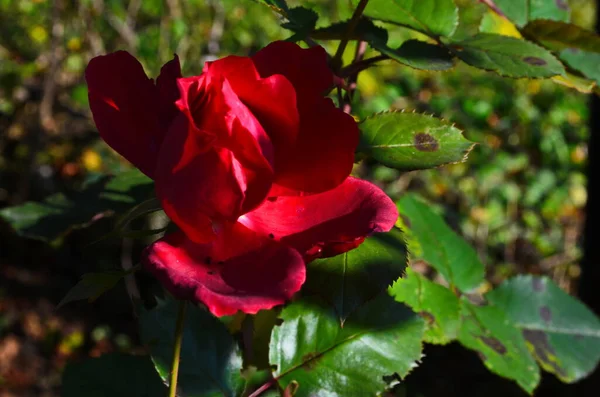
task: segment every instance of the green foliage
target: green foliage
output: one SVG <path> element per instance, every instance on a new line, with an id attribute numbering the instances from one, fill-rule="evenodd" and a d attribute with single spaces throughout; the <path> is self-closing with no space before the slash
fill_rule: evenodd
<path id="1" fill-rule="evenodd" d="M 62 397 L 78 397 L 82 396 L 97 397 L 105 397 L 109 396 L 120 397 L 140 396 L 153 397 L 162 397 L 166 395 L 167 391 L 159 376 L 155 372 L 150 359 L 146 356 L 134 356 L 116 353 L 111 353 L 96 358 L 92 358 L 79 362 L 71 362 L 67 366 L 63 374 Z"/>
<path id="2" fill-rule="evenodd" d="M 570 17 L 570 10 L 567 0 L 525 0 L 521 1 L 507 0 L 494 0 L 494 2 L 505 15 L 519 26 L 525 26 L 529 20 L 544 19 L 562 21 L 568 21 Z"/>
<path id="3" fill-rule="evenodd" d="M 600 359 L 600 320 L 586 307 L 580 302 L 567 294 L 546 277 L 526 276 L 519 276 L 506 281 L 496 289 L 486 295 L 487 301 L 506 312 L 508 318 L 522 333 L 532 354 L 544 369 L 553 373 L 565 382 L 576 382 L 592 372 Z"/>
<path id="4" fill-rule="evenodd" d="M 567 23 L 547 20 L 538 20 L 528 23 L 523 29 L 524 35 L 542 43 L 543 45 L 556 51 L 560 51 L 567 48 L 575 48 L 586 51 L 595 52 L 600 52 L 600 37 L 593 32 L 582 28 L 576 25 Z"/>
<path id="5" fill-rule="evenodd" d="M 330 258 L 317 260 L 308 265 L 307 283 L 304 288 L 319 296 L 325 301 L 332 305 L 341 325 L 356 310 L 382 292 L 395 280 L 401 276 L 406 264 L 406 258 L 404 246 L 398 229 L 389 233 L 379 234 L 369 238 L 357 248 L 343 254 Z"/>
<path id="6" fill-rule="evenodd" d="M 392 49 L 377 42 L 371 42 L 373 48 L 385 55 L 389 56 L 390 58 L 403 64 L 417 69 L 435 71 L 447 70 L 453 67 L 455 63 L 453 57 L 447 49 L 443 47 L 418 40 L 408 40 L 401 45 L 398 49 Z"/>
<path id="7" fill-rule="evenodd" d="M 481 69 L 494 71 L 501 75 L 509 77 L 526 77 L 533 78 L 550 77 L 564 74 L 564 69 L 561 63 L 548 51 L 541 47 L 529 42 L 510 37 L 486 33 L 481 33 L 477 35 L 449 45 L 453 52 L 466 63 Z"/>
<path id="8" fill-rule="evenodd" d="M 411 170 L 429 168 L 445 164 L 464 161 L 474 144 L 464 138 L 461 131 L 449 123 L 431 116 L 416 113 L 390 112 L 373 115 L 358 124 L 361 131 L 361 142 L 358 150 L 370 156 L 387 166 L 402 170 Z"/>
<path id="9" fill-rule="evenodd" d="M 32 238 L 50 241 L 54 240 L 71 229 L 84 226 L 90 223 L 94 217 L 98 215 L 124 211 L 139 202 L 145 199 L 153 193 L 153 185 L 151 180 L 137 170 L 127 171 L 112 177 L 100 176 L 89 182 L 83 190 L 67 194 L 58 193 L 49 197 L 42 202 L 28 202 L 19 206 L 6 208 L 0 211 L 0 216 L 20 235 Z"/>
<path id="10" fill-rule="evenodd" d="M 439 36 L 450 36 L 455 29 L 458 23 L 458 9 L 452 0 L 370 0 L 367 5 L 364 14 L 374 19 L 409 27 L 416 30 L 434 37 Z M 353 0 L 354 5 L 359 2 L 357 0 Z"/>
<path id="11" fill-rule="evenodd" d="M 290 305 L 281 312 L 282 325 L 274 327 L 270 347 L 270 363 L 276 366 L 274 374 L 279 384 L 284 387 L 294 380 L 299 384 L 298 397 L 326 393 L 331 396 L 345 396 L 355 394 L 371 394 L 384 391 L 393 383 L 398 382 L 391 375 L 397 373 L 401 378 L 407 375 L 421 357 L 421 341 L 424 329 L 423 321 L 406 308 L 396 303 L 384 292 L 375 299 L 363 305 L 347 319 L 342 327 L 338 320 L 338 314 L 328 305 L 317 299 L 305 299 Z"/>
<path id="12" fill-rule="evenodd" d="M 581 72 L 585 76 L 595 81 L 600 85 L 600 53 L 593 53 L 569 48 L 564 50 L 560 53 L 560 57 L 571 67 Z"/>
<path id="13" fill-rule="evenodd" d="M 116 271 L 110 271 L 98 273 L 88 273 L 83 275 L 81 279 L 67 294 L 58 304 L 57 308 L 74 301 L 87 299 L 91 303 L 104 293 L 116 286 L 119 281 L 132 272 L 132 270 L 126 271 Z"/>
<path id="14" fill-rule="evenodd" d="M 223 324 L 202 309 L 187 303 L 187 307 L 179 373 L 178 389 L 184 397 L 237 395 L 236 390 L 243 390 L 244 382 L 241 375 L 242 358 L 241 353 L 236 343 Z M 175 328 L 180 302 L 173 299 L 158 302 L 158 306 L 151 310 L 142 309 L 139 320 L 142 341 L 148 346 L 154 364 L 163 381 L 168 382 L 173 352 L 173 345 L 175 338 Z"/>
<path id="15" fill-rule="evenodd" d="M 440 216 L 434 212 L 423 202 L 411 195 L 406 195 L 397 203 L 400 215 L 399 222 L 400 226 L 404 232 L 411 262 L 423 261 L 438 270 L 451 285 L 465 292 L 475 289 L 482 283 L 484 275 L 484 267 L 473 248 L 448 227 Z"/>

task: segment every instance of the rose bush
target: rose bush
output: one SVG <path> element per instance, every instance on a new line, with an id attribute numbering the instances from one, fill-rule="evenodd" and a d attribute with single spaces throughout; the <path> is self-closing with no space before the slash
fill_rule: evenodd
<path id="1" fill-rule="evenodd" d="M 213 314 L 220 316 L 242 311 L 250 314 L 283 303 L 301 288 L 306 276 L 305 264 L 316 258 L 336 255 L 357 247 L 369 234 L 390 230 L 399 216 L 395 204 L 375 185 L 350 176 L 359 135 L 357 123 L 325 96 L 334 84 L 335 76 L 328 67 L 326 51 L 320 47 L 305 49 L 289 42 L 274 42 L 251 57 L 230 56 L 206 64 L 200 76 L 182 77 L 177 56 L 162 67 L 157 83 L 147 77 L 140 63 L 128 53 L 122 51 L 94 58 L 86 70 L 90 105 L 99 133 L 109 145 L 155 181 L 155 190 L 165 212 L 180 230 L 167 235 L 146 248 L 142 261 L 145 268 L 154 274 L 174 296 L 204 303 Z"/>

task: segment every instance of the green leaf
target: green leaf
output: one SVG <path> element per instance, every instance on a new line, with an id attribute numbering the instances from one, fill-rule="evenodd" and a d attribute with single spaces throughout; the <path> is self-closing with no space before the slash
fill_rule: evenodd
<path id="1" fill-rule="evenodd" d="M 557 75 L 561 75 L 565 73 L 563 65 L 547 50 L 531 42 L 511 37 L 487 33 L 480 33 L 476 36 L 450 44 L 450 48 L 461 60 L 470 65 L 482 69 L 492 71 L 504 76 L 518 78 L 524 77 L 533 78 L 551 77 Z"/>
<path id="2" fill-rule="evenodd" d="M 395 229 L 388 233 L 381 233 L 367 239 L 357 248 L 335 257 L 313 261 L 307 267 L 308 274 L 305 289 L 319 295 L 325 301 L 332 305 L 337 317 L 342 325 L 350 314 L 366 302 L 374 298 L 387 288 L 396 279 L 401 276 L 406 266 L 406 257 L 404 244 L 399 230 Z"/>
<path id="3" fill-rule="evenodd" d="M 458 339 L 460 343 L 469 348 L 477 351 L 487 368 L 498 375 L 514 380 L 525 390 L 530 393 L 535 389 L 540 380 L 540 371 L 533 358 L 529 353 L 527 346 L 521 332 L 510 323 L 502 310 L 493 306 L 475 306 L 462 297 L 461 306 L 462 323 L 459 333 Z"/>
<path id="4" fill-rule="evenodd" d="M 458 8 L 458 25 L 452 35 L 452 39 L 459 40 L 469 37 L 474 36 L 479 33 L 482 20 L 487 10 L 486 6 L 477 0 L 455 0 L 455 3 Z"/>
<path id="5" fill-rule="evenodd" d="M 87 299 L 91 303 L 100 296 L 117 285 L 118 282 L 133 271 L 134 269 L 126 271 L 124 270 L 118 270 L 95 273 L 88 273 L 83 275 L 81 279 L 67 294 L 58 304 L 57 308 L 74 301 Z"/>
<path id="6" fill-rule="evenodd" d="M 122 212 L 139 202 L 149 197 L 153 192 L 153 184 L 150 179 L 137 170 L 131 170 L 112 177 L 101 176 L 87 185 L 84 190 L 67 194 L 55 194 L 40 202 L 28 202 L 20 206 L 10 207 L 0 210 L 0 215 L 19 235 L 42 240 L 53 241 L 71 229 L 88 225 L 96 215 L 112 212 Z"/>
<path id="7" fill-rule="evenodd" d="M 433 37 L 444 36 L 450 36 L 455 29 L 458 23 L 458 9 L 452 0 L 370 0 L 365 8 L 364 15 L 379 20 L 404 26 L 414 29 Z M 359 0 L 353 0 L 353 4 L 357 4 Z"/>
<path id="8" fill-rule="evenodd" d="M 435 268 L 450 283 L 462 291 L 467 292 L 476 288 L 481 284 L 484 278 L 484 267 L 473 248 L 446 225 L 442 217 L 431 210 L 429 206 L 412 195 L 406 194 L 397 203 L 400 215 L 398 222 L 405 234 L 410 261 L 423 261 Z"/>
<path id="9" fill-rule="evenodd" d="M 426 320 L 427 328 L 424 339 L 427 342 L 435 344 L 446 344 L 456 339 L 460 325 L 460 307 L 458 297 L 446 288 L 427 279 L 418 273 L 409 268 L 406 271 L 406 276 L 397 280 L 389 290 L 391 295 L 399 302 L 405 303 Z"/>
<path id="10" fill-rule="evenodd" d="M 275 8 L 278 10 L 285 11 L 289 9 L 289 8 L 286 1 L 284 0 L 255 0 L 270 7 Z"/>
<path id="11" fill-rule="evenodd" d="M 302 7 L 295 7 L 287 10 L 285 14 L 288 21 L 282 24 L 281 26 L 296 33 L 295 37 L 301 39 L 309 35 L 315 28 L 318 18 L 318 14 L 313 10 Z"/>
<path id="12" fill-rule="evenodd" d="M 373 115 L 360 123 L 361 136 L 360 151 L 372 157 L 384 165 L 401 170 L 412 170 L 430 168 L 450 163 L 460 162 L 465 160 L 474 143 L 465 139 L 460 130 L 446 121 L 422 114 L 398 112 L 387 112 Z"/>
<path id="13" fill-rule="evenodd" d="M 147 200 L 146 200 L 135 206 L 119 217 L 115 225 L 115 230 L 122 230 L 131 223 L 131 221 L 154 212 L 162 210 L 161 202 L 156 198 L 152 198 Z"/>
<path id="14" fill-rule="evenodd" d="M 157 397 L 163 397 L 167 394 L 167 390 L 155 370 L 148 356 L 135 356 L 116 353 L 111 353 L 95 358 L 87 359 L 81 362 L 68 362 L 64 372 L 62 382 L 62 397 L 108 397 L 129 397 L 134 396 Z"/>
<path id="15" fill-rule="evenodd" d="M 570 18 L 570 9 L 567 0 L 493 0 L 493 3 L 511 20 L 520 27 L 524 26 L 530 21 L 538 19 L 544 19 L 568 22 Z"/>
<path id="16" fill-rule="evenodd" d="M 600 36 L 591 31 L 582 28 L 576 25 L 567 23 L 547 20 L 537 20 L 529 23 L 525 26 L 522 32 L 524 36 L 542 43 L 543 45 L 556 51 L 560 51 L 569 48 L 575 48 L 586 51 L 600 53 Z"/>
<path id="17" fill-rule="evenodd" d="M 565 49 L 560 53 L 560 57 L 570 67 L 581 72 L 586 77 L 595 81 L 600 85 L 600 54 L 573 49 Z"/>
<path id="18" fill-rule="evenodd" d="M 353 40 L 364 40 L 368 41 L 375 40 L 386 43 L 388 38 L 388 34 L 386 30 L 373 24 L 371 20 L 364 18 L 360 18 L 351 35 L 348 39 Z M 311 35 L 312 39 L 323 40 L 340 40 L 345 37 L 348 30 L 349 21 L 342 21 L 320 29 L 315 30 Z"/>
<path id="19" fill-rule="evenodd" d="M 564 382 L 574 382 L 585 377 L 593 371 L 600 359 L 600 320 L 583 304 L 563 291 L 547 277 L 541 277 L 528 275 L 513 278 L 504 282 L 500 287 L 486 294 L 487 301 L 506 312 L 507 316 L 523 334 L 533 355 L 544 369 L 555 374 Z"/>
<path id="20" fill-rule="evenodd" d="M 224 324 L 204 310 L 188 303 L 183 338 L 179 372 L 178 389 L 184 397 L 236 395 L 235 390 L 243 389 L 244 381 L 241 376 L 242 357 L 239 348 L 227 330 Z M 168 382 L 172 358 L 176 321 L 180 302 L 172 299 L 159 302 L 158 306 L 151 310 L 142 309 L 140 320 L 140 332 L 143 343 L 148 346 L 155 366 L 162 379 Z"/>
<path id="21" fill-rule="evenodd" d="M 449 53 L 447 49 L 443 47 L 418 40 L 408 40 L 401 45 L 398 49 L 392 49 L 376 41 L 371 42 L 372 47 L 383 54 L 401 63 L 416 69 L 435 71 L 448 70 L 454 66 L 454 59 L 453 55 Z"/>
<path id="22" fill-rule="evenodd" d="M 349 317 L 342 328 L 339 323 L 335 311 L 318 300 L 310 298 L 295 302 L 284 309 L 281 314 L 282 324 L 274 328 L 270 346 L 270 363 L 276 367 L 274 375 L 282 388 L 294 380 L 300 385 L 296 397 L 317 395 L 338 396 L 361 395 L 373 395 L 386 389 L 390 384 L 384 377 L 396 373 L 402 377 L 406 376 L 421 357 L 421 341 L 424 330 L 424 322 L 405 306 L 394 302 L 385 292 L 376 299 L 363 306 Z"/>

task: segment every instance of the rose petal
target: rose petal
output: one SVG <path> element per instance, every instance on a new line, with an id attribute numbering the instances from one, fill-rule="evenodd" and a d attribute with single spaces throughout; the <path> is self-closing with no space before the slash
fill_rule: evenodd
<path id="1" fill-rule="evenodd" d="M 359 139 L 359 130 L 355 121 L 351 116 L 336 108 L 332 101 L 326 98 L 318 98 L 311 107 L 307 107 L 300 113 L 300 130 L 296 145 L 282 156 L 283 160 L 276 165 L 275 183 L 284 188 L 307 193 L 318 193 L 334 188 L 344 181 L 351 171 L 354 163 L 354 155 Z"/>
<path id="2" fill-rule="evenodd" d="M 334 76 L 327 62 L 327 53 L 322 47 L 318 46 L 307 49 L 303 49 L 294 43 L 282 41 L 276 41 L 257 52 L 252 58 L 257 70 L 262 77 L 267 77 L 280 74 L 290 81 L 296 90 L 299 105 L 302 109 L 305 98 L 311 104 L 314 97 L 321 96 L 333 85 Z"/>
<path id="3" fill-rule="evenodd" d="M 305 266 L 301 255 L 294 249 L 264 237 L 260 237 L 240 224 L 236 223 L 220 232 L 216 240 L 207 244 L 196 244 L 188 239 L 180 232 L 170 234 L 148 247 L 144 253 L 143 262 L 146 268 L 153 273 L 175 297 L 204 303 L 215 316 L 231 315 L 239 311 L 254 314 L 260 310 L 268 309 L 286 302 L 299 290 L 305 280 Z"/>
<path id="4" fill-rule="evenodd" d="M 270 235 L 275 239 L 296 248 L 308 259 L 323 256 L 333 256 L 351 249 L 359 245 L 365 237 L 373 233 L 388 231 L 393 227 L 398 217 L 397 208 L 390 198 L 380 189 L 372 183 L 355 178 L 349 177 L 337 188 L 323 193 L 306 196 L 285 196 L 269 198 L 257 209 L 239 218 L 239 222 L 258 233 Z"/>
<path id="5" fill-rule="evenodd" d="M 273 75 L 262 79 L 257 71 L 251 58 L 235 56 L 229 56 L 222 59 L 205 64 L 204 73 L 210 73 L 216 75 L 224 76 L 231 85 L 232 89 L 258 120 L 269 136 L 275 149 L 275 164 L 282 160 L 284 156 L 278 156 L 295 143 L 299 128 L 299 116 L 296 101 L 296 92 L 292 84 L 283 75 Z"/>
<path id="6" fill-rule="evenodd" d="M 152 179 L 159 150 L 166 131 L 159 122 L 160 106 L 159 93 L 152 80 L 147 77 L 141 65 L 135 58 L 125 51 L 119 51 L 114 53 L 93 58 L 90 62 L 85 73 L 88 86 L 90 107 L 92 111 L 94 120 L 101 136 L 109 145 Z"/>

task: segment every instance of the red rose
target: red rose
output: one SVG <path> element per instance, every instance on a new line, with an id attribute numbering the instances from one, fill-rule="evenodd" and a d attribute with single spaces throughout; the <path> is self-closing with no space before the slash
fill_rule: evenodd
<path id="1" fill-rule="evenodd" d="M 360 132 L 353 118 L 340 110 L 324 94 L 333 86 L 334 76 L 327 65 L 326 52 L 320 47 L 303 49 L 289 42 L 274 42 L 252 57 L 231 56 L 205 64 L 202 75 L 182 79 L 177 56 L 163 67 L 155 84 L 147 77 L 138 61 L 126 52 L 118 52 L 92 59 L 86 71 L 91 109 L 100 134 L 107 143 L 155 181 L 157 195 L 166 213 L 182 230 L 166 236 L 147 248 L 143 260 L 145 267 L 156 275 L 174 296 L 204 303 L 216 316 L 232 314 L 239 310 L 250 314 L 283 303 L 299 290 L 305 279 L 305 263 L 315 258 L 336 255 L 356 247 L 371 233 L 390 230 L 398 216 L 395 204 L 372 183 L 349 177 Z"/>

